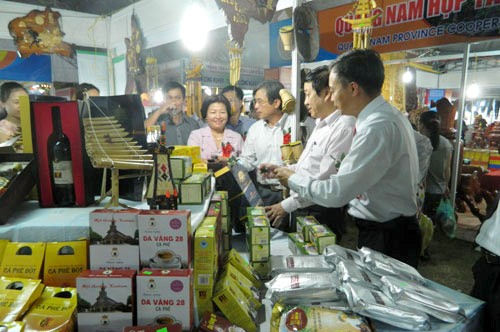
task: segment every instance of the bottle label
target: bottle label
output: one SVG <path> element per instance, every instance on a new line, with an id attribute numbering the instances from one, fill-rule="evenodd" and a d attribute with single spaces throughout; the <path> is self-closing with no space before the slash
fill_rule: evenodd
<path id="1" fill-rule="evenodd" d="M 72 163 L 72 161 L 59 161 L 57 162 L 53 162 L 53 172 L 54 184 L 73 184 Z"/>

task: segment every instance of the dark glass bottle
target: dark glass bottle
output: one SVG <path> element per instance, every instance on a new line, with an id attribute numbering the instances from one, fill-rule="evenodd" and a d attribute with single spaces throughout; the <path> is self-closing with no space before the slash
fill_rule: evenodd
<path id="1" fill-rule="evenodd" d="M 68 138 L 63 132 L 61 122 L 60 109 L 57 105 L 52 108 L 52 115 L 53 131 L 49 137 L 47 144 L 50 173 L 54 204 L 57 206 L 71 206 L 75 204 L 75 195 L 72 168 L 72 164 L 70 142 Z"/>

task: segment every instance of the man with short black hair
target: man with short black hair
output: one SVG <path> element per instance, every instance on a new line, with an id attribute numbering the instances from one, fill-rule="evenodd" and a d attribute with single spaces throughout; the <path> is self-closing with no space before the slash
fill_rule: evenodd
<path id="1" fill-rule="evenodd" d="M 168 82 L 164 87 L 164 103 L 156 110 L 151 113 L 144 123 L 146 128 L 155 124 L 160 125 L 165 122 L 166 131 L 165 132 L 167 145 L 186 145 L 191 131 L 200 128 L 199 124 L 192 118 L 186 115 L 184 111 L 185 104 L 186 90 L 184 86 L 177 82 Z"/>
<path id="2" fill-rule="evenodd" d="M 228 99 L 232 107 L 231 116 L 227 124 L 226 123 L 226 128 L 230 129 L 237 132 L 245 139 L 249 129 L 256 121 L 256 120 L 241 114 L 244 106 L 243 101 L 244 95 L 242 89 L 236 86 L 230 85 L 223 88 L 221 93 Z"/>

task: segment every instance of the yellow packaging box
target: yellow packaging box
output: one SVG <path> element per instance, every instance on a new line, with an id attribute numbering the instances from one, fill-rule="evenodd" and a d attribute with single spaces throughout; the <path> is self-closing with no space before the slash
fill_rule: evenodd
<path id="1" fill-rule="evenodd" d="M 296 255 L 299 253 L 298 246 L 299 248 L 298 244 L 304 245 L 304 240 L 301 232 L 295 232 L 293 233 L 288 233 L 288 247 L 292 254 Z"/>
<path id="2" fill-rule="evenodd" d="M 296 219 L 296 230 L 298 233 L 302 233 L 305 242 L 309 242 L 310 241 L 309 236 L 308 227 L 312 225 L 318 225 L 319 223 L 315 217 L 311 216 L 298 216 Z"/>
<path id="3" fill-rule="evenodd" d="M 257 332 L 257 327 L 254 321 L 255 317 L 251 314 L 251 310 L 248 306 L 247 301 L 244 294 L 240 291 L 239 287 L 228 279 L 222 279 L 218 282 L 213 299 L 214 302 L 228 320 L 232 323 L 242 328 L 248 332 Z"/>
<path id="4" fill-rule="evenodd" d="M 76 277 L 85 270 L 87 269 L 87 246 L 86 241 L 74 241 L 70 242 L 51 242 L 46 244 L 46 250 L 45 255 L 43 281 L 46 286 L 61 287 L 76 287 Z"/>
<path id="5" fill-rule="evenodd" d="M 210 191 L 210 184 L 207 188 L 207 178 L 210 179 L 209 174 L 195 173 L 188 178 L 181 181 L 179 185 L 180 196 L 180 203 L 184 205 L 193 204 L 199 205 L 203 203 L 206 196 Z"/>
<path id="6" fill-rule="evenodd" d="M 328 226 L 324 225 L 313 225 L 309 227 L 309 234 L 310 240 L 313 244 L 319 254 L 322 254 L 325 248 L 329 245 L 336 244 L 336 235 L 330 230 Z"/>
<path id="7" fill-rule="evenodd" d="M 46 243 L 40 242 L 32 243 L 24 242 L 11 242 L 6 245 L 4 253 L 4 257 L 0 266 L 0 274 L 7 277 L 20 277 L 30 279 L 36 279 L 40 278 L 42 265 L 45 252 Z"/>
<path id="8" fill-rule="evenodd" d="M 270 278 L 271 270 L 271 261 L 267 261 L 269 262 L 252 262 L 250 263 L 253 268 L 261 279 L 268 279 Z"/>
<path id="9" fill-rule="evenodd" d="M 221 279 L 226 278 L 231 278 L 234 283 L 236 284 L 247 299 L 253 310 L 258 310 L 262 305 L 259 294 L 259 290 L 253 286 L 250 280 L 249 280 L 238 270 L 231 264 L 227 264 L 224 271 L 220 277 Z"/>
<path id="10" fill-rule="evenodd" d="M 259 206 L 255 206 L 253 207 L 247 207 L 247 215 L 248 217 L 253 216 L 266 216 L 267 218 L 267 214 L 265 210 L 265 207 Z"/>
<path id="11" fill-rule="evenodd" d="M 2 276 L 0 279 L 0 321 L 7 322 L 13 322 L 20 319 L 25 312 L 27 311 L 34 301 L 36 301 L 43 291 L 44 285 L 42 284 L 40 279 L 30 279 L 15 277 L 8 277 Z"/>
<path id="12" fill-rule="evenodd" d="M 234 266 L 250 280 L 255 287 L 260 289 L 262 284 L 258 277 L 256 273 L 251 266 L 235 249 L 231 249 L 226 256 L 225 261 L 226 264 L 231 264 Z"/>
<path id="13" fill-rule="evenodd" d="M 23 153 L 33 153 L 33 143 L 31 123 L 30 105 L 29 96 L 19 96 L 20 111 L 21 131 L 23 143 Z"/>
<path id="14" fill-rule="evenodd" d="M 1 264 L 3 257 L 5 249 L 5 248 L 10 241 L 7 239 L 0 239 L 0 264 Z"/>
<path id="15" fill-rule="evenodd" d="M 270 253 L 270 245 L 268 244 L 253 244 L 249 247 L 250 251 L 250 261 L 251 263 L 256 262 L 265 262 L 269 261 Z"/>
<path id="16" fill-rule="evenodd" d="M 25 325 L 24 322 L 20 321 L 15 321 L 17 322 L 0 322 L 0 327 L 4 327 L 7 329 L 3 331 L 5 332 L 21 332 L 25 331 L 24 329 Z"/>
<path id="17" fill-rule="evenodd" d="M 222 208 L 222 216 L 227 216 L 229 215 L 228 202 L 229 198 L 228 193 L 228 191 L 217 191 L 214 193 L 221 196 Z"/>
<path id="18" fill-rule="evenodd" d="M 172 156 L 187 156 L 191 157 L 192 161 L 192 164 L 197 164 L 202 162 L 201 155 L 201 148 L 198 146 L 186 146 L 176 145 L 175 147 L 174 145 L 174 149 L 172 152 Z"/>
<path id="19" fill-rule="evenodd" d="M 192 173 L 201 173 L 203 174 L 208 173 L 208 167 L 206 163 L 197 163 L 193 165 L 193 169 Z"/>
<path id="20" fill-rule="evenodd" d="M 73 332 L 76 318 L 77 296 L 76 288 L 72 288 L 46 287 L 37 301 L 31 307 L 23 318 L 27 331 L 42 331 Z"/>
<path id="21" fill-rule="evenodd" d="M 270 222 L 266 216 L 249 216 L 247 226 L 247 242 L 249 246 L 254 245 L 263 245 L 270 244 Z"/>

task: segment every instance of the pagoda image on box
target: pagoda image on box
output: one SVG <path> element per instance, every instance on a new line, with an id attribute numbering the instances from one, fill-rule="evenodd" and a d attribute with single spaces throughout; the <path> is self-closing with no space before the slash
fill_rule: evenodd
<path id="1" fill-rule="evenodd" d="M 100 202 L 109 195 L 106 191 L 107 168 L 111 170 L 111 198 L 104 208 L 120 206 L 127 207 L 127 206 L 119 202 L 119 170 L 136 170 L 143 172 L 136 175 L 129 175 L 126 177 L 138 177 L 147 175 L 153 167 L 152 154 L 146 154 L 147 151 L 137 142 L 133 136 L 126 131 L 118 117 L 122 117 L 123 111 L 119 104 L 114 112 L 115 116 L 107 116 L 105 112 L 94 102 L 92 98 L 84 97 L 85 112 L 83 120 L 85 135 L 85 147 L 92 163 L 95 168 L 103 168 L 104 170 Z M 92 110 L 96 110 L 100 112 L 99 116 L 93 114 Z M 91 102 L 93 107 L 91 111 Z"/>

